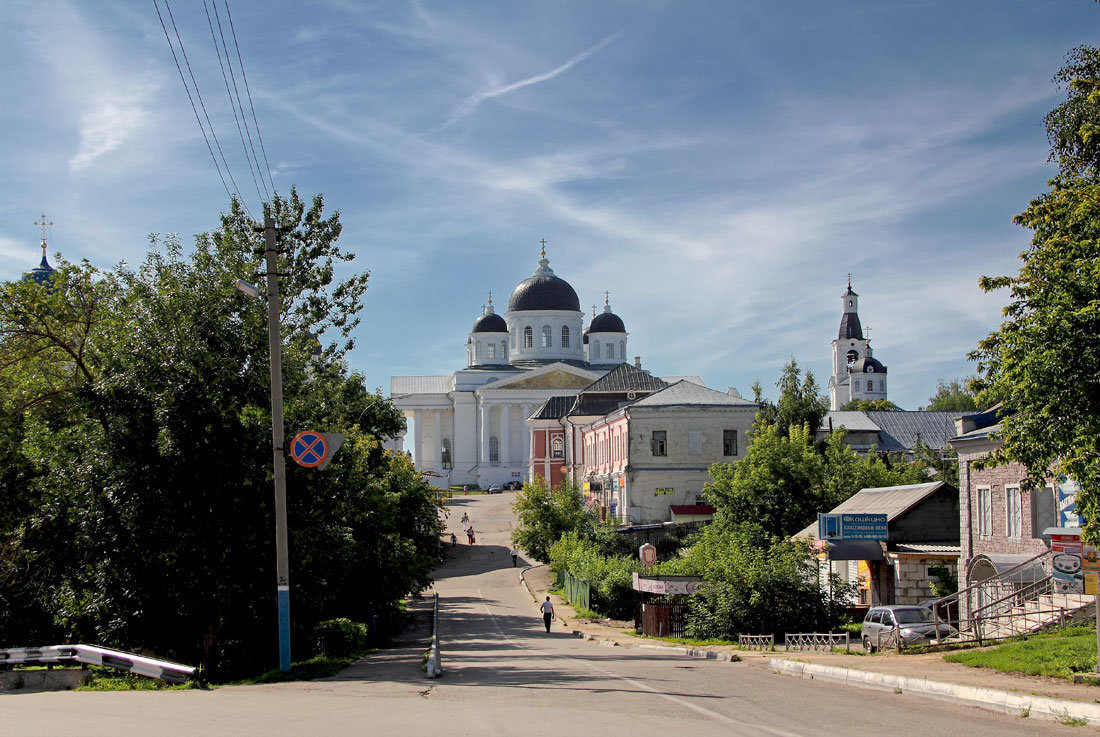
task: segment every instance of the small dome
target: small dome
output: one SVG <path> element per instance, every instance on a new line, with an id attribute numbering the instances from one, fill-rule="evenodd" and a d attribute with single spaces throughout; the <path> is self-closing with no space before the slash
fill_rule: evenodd
<path id="1" fill-rule="evenodd" d="M 625 326 L 621 318 L 609 311 L 605 311 L 594 318 L 591 323 L 589 328 L 589 332 L 594 333 L 626 333 Z"/>
<path id="2" fill-rule="evenodd" d="M 864 357 L 853 363 L 850 370 L 851 373 L 887 373 L 887 369 L 883 364 L 873 357 Z"/>
<path id="3" fill-rule="evenodd" d="M 492 312 L 487 312 L 478 317 L 473 326 L 471 333 L 507 333 L 508 329 L 505 320 L 499 315 Z"/>
<path id="4" fill-rule="evenodd" d="M 550 268 L 548 259 L 544 257 L 538 261 L 539 266 L 532 275 L 515 287 L 509 300 L 508 311 L 565 311 L 580 312 L 579 298 L 573 288 L 564 280 L 556 276 Z"/>
<path id="5" fill-rule="evenodd" d="M 43 244 L 43 253 L 41 261 L 38 266 L 24 274 L 23 281 L 33 281 L 39 285 L 48 286 L 52 285 L 55 270 L 49 265 L 45 251 L 45 247 Z"/>

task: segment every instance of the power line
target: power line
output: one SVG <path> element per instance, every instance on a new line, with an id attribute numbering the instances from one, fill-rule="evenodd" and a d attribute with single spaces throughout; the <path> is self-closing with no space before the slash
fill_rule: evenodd
<path id="1" fill-rule="evenodd" d="M 200 91 L 183 44 L 182 39 L 178 31 L 170 5 L 169 0 L 164 0 L 177 41 L 195 91 L 195 97 L 197 97 L 210 130 L 210 134 L 214 141 L 223 164 L 233 186 L 237 198 L 241 203 L 249 217 L 252 218 L 251 214 L 240 193 L 239 188 L 234 178 L 219 141 L 214 130 L 213 124 L 201 95 Z M 164 25 L 157 0 L 153 0 L 155 5 L 163 28 Z M 182 70 L 180 70 L 181 79 L 183 80 Z M 184 81 L 185 90 L 187 86 L 185 78 Z M 165 27 L 166 39 L 168 36 L 167 31 Z M 168 41 L 171 48 L 171 41 L 169 37 Z M 200 119 L 199 124 L 202 130 L 202 124 Z M 189 99 L 191 98 L 190 91 L 188 90 Z M 175 60 L 175 53 L 173 49 L 173 56 Z M 176 63 L 179 70 L 178 59 Z M 192 101 L 192 107 L 194 107 L 193 99 Z M 198 118 L 197 111 L 196 112 L 196 118 Z M 229 196 L 233 197 L 232 192 Z M 205 131 L 203 132 L 205 138 Z"/>
<path id="2" fill-rule="evenodd" d="M 218 21 L 219 31 L 222 35 L 222 46 L 219 46 L 218 39 L 214 31 L 207 2 L 203 0 L 204 8 L 226 90 L 247 162 L 254 185 L 259 199 L 263 202 L 270 200 L 270 195 L 261 194 L 259 184 L 256 178 L 256 169 L 260 167 L 257 158 L 255 167 L 253 167 L 253 160 L 249 155 L 249 144 L 245 142 L 245 135 L 241 127 L 241 120 L 244 116 L 243 108 L 240 103 L 239 92 L 235 104 L 234 99 L 234 93 L 237 89 L 235 80 L 219 17 Z M 229 79 L 226 75 L 225 66 L 222 62 L 222 47 L 225 47 L 225 61 L 230 64 L 230 75 L 233 79 L 233 91 L 230 90 Z M 215 17 L 217 17 L 217 7 L 215 3 Z M 247 120 L 245 120 L 245 130 L 247 130 Z M 249 143 L 251 143 L 251 134 L 249 133 Z M 238 107 L 240 107 L 240 115 L 238 116 Z M 253 157 L 256 155 L 253 146 Z M 266 182 L 264 188 L 266 194 Z"/>
<path id="3" fill-rule="evenodd" d="M 235 27 L 231 15 L 228 0 L 224 0 L 225 8 L 231 29 L 231 33 L 234 43 L 244 84 L 246 89 L 246 95 L 249 101 L 255 128 L 264 158 L 265 169 L 272 187 L 272 192 L 278 192 L 271 176 L 271 169 L 264 145 L 253 103 L 235 31 Z M 214 0 L 216 9 L 216 0 Z"/>
<path id="4" fill-rule="evenodd" d="M 200 118 L 189 88 L 187 84 L 181 68 L 178 62 L 178 58 L 162 17 L 157 0 L 154 0 L 154 4 L 167 41 L 169 45 L 174 61 L 188 97 L 196 119 L 202 133 L 213 162 L 215 165 L 219 177 L 228 196 L 232 199 L 234 195 L 229 189 L 222 174 L 220 166 L 215 156 L 205 129 Z"/>

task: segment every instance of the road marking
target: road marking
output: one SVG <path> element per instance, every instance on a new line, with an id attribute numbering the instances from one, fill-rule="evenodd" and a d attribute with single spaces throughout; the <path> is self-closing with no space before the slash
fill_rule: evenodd
<path id="1" fill-rule="evenodd" d="M 485 610 L 500 636 L 511 646 L 546 657 L 564 659 L 585 669 L 617 679 L 720 722 L 752 730 L 749 734 L 767 733 L 779 737 L 805 737 L 804 735 L 758 724 L 741 721 L 678 697 L 663 692 L 644 683 L 612 671 L 596 667 L 576 659 L 525 646 L 505 633 L 489 606 L 479 587 L 477 592 Z"/>

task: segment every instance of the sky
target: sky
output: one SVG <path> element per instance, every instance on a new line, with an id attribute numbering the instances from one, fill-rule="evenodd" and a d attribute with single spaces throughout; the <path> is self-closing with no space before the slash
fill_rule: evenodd
<path id="1" fill-rule="evenodd" d="M 979 276 L 1015 273 L 1031 235 L 1011 222 L 1053 175 L 1041 117 L 1066 96 L 1050 81 L 1068 50 L 1097 39 L 1100 5 L 1090 0 L 760 2 L 739 1 L 383 2 L 270 0 L 229 3 L 265 154 L 256 159 L 279 192 L 321 193 L 345 224 L 340 244 L 358 255 L 350 268 L 371 270 L 370 286 L 350 365 L 386 391 L 393 375 L 442 375 L 463 367 L 467 335 L 491 289 L 500 313 L 512 289 L 534 270 L 543 238 L 554 271 L 573 285 L 584 306 L 603 303 L 604 290 L 630 334 L 630 353 L 656 375 L 699 375 L 711 388 L 747 391 L 757 377 L 772 394 L 780 369 L 792 355 L 826 386 L 849 272 L 876 355 L 889 369 L 889 398 L 907 410 L 926 405 L 938 382 L 974 372 L 965 355 L 998 323 L 1008 294 L 980 292 Z M 13 279 L 39 262 L 39 214 L 51 220 L 50 253 L 107 267 L 141 262 L 151 233 L 178 233 L 185 240 L 216 227 L 229 199 L 197 124 L 153 2 L 6 0 L 0 13 L 0 127 L 0 279 Z M 174 44 L 173 20 L 238 191 L 254 214 L 266 194 L 254 182 L 235 122 L 202 2 L 158 3 Z"/>

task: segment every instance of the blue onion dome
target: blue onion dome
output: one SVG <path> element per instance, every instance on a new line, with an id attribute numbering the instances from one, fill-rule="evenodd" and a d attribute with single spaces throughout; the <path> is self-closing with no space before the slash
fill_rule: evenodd
<path id="1" fill-rule="evenodd" d="M 44 239 L 41 245 L 43 251 L 42 258 L 38 266 L 25 273 L 22 279 L 24 281 L 32 281 L 43 286 L 48 286 L 52 285 L 55 271 L 49 264 L 46 253 L 47 246 Z"/>
<path id="2" fill-rule="evenodd" d="M 508 333 L 508 328 L 506 322 L 501 316 L 495 313 L 492 303 L 491 291 L 488 304 L 484 308 L 483 313 L 476 319 L 471 332 L 474 333 Z"/>
<path id="3" fill-rule="evenodd" d="M 580 311 L 579 299 L 574 289 L 564 280 L 555 275 L 543 250 L 538 267 L 532 275 L 515 287 L 509 301 L 508 311 Z"/>

